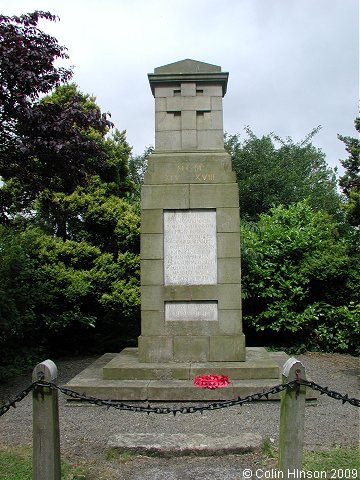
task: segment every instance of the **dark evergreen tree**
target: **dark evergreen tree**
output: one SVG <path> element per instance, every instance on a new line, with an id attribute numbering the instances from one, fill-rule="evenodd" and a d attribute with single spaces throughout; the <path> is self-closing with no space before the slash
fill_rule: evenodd
<path id="1" fill-rule="evenodd" d="M 360 226 L 360 142 L 359 138 L 347 137 L 338 134 L 338 137 L 345 145 L 346 150 L 349 154 L 348 158 L 340 161 L 345 170 L 344 175 L 340 177 L 339 184 L 347 200 L 345 207 L 345 209 L 349 223 L 354 226 Z M 355 127 L 359 135 L 360 133 L 360 117 L 355 118 Z"/>

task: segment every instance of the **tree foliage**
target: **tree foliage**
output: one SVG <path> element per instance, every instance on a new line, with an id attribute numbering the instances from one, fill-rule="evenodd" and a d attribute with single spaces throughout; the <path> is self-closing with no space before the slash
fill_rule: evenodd
<path id="1" fill-rule="evenodd" d="M 17 357 L 23 357 L 24 362 L 29 352 L 52 352 L 52 354 L 68 352 L 93 351 L 99 352 L 106 348 L 119 348 L 128 338 L 135 338 L 138 333 L 139 303 L 139 260 L 137 254 L 126 250 L 118 254 L 115 261 L 112 253 L 102 252 L 100 248 L 85 241 L 64 240 L 47 234 L 37 227 L 29 226 L 24 231 L 17 231 L 10 226 L 0 226 L 0 273 L 2 277 L 2 283 L 0 287 L 0 348 L 3 354 L 0 364 L 0 378 L 11 373 L 11 368 Z"/>
<path id="2" fill-rule="evenodd" d="M 0 292 L 0 322 L 3 330 L 0 336 L 3 370 L 9 372 L 9 365 L 16 363 L 16 356 L 25 356 L 25 350 L 61 352 L 69 348 L 101 351 L 105 348 L 120 348 L 127 338 L 138 335 L 139 308 L 139 215 L 136 207 L 128 202 L 136 188 L 129 174 L 129 159 L 131 148 L 126 140 L 125 131 L 111 130 L 112 124 L 96 103 L 95 97 L 82 93 L 75 84 L 63 84 L 71 78 L 71 71 L 53 67 L 54 59 L 67 57 L 65 48 L 58 46 L 57 41 L 37 28 L 39 18 L 55 21 L 55 17 L 48 13 L 36 12 L 20 17 L 0 17 L 1 51 L 0 67 L 3 83 L 0 118 L 4 143 L 0 147 L 0 250 L 0 268 L 3 280 Z"/>
<path id="3" fill-rule="evenodd" d="M 1 126 L 0 135 L 0 155 L 1 159 L 17 147 L 17 124 L 18 120 L 26 121 L 30 113 L 30 108 L 35 100 L 41 95 L 49 92 L 57 85 L 70 79 L 72 75 L 71 69 L 60 67 L 55 67 L 54 61 L 58 59 L 68 59 L 66 48 L 59 45 L 56 39 L 38 29 L 37 25 L 40 19 L 56 22 L 57 17 L 48 12 L 36 11 L 25 15 L 9 17 L 0 14 L 0 122 Z"/>
<path id="4" fill-rule="evenodd" d="M 347 200 L 347 202 L 344 208 L 348 217 L 349 223 L 355 226 L 360 226 L 360 142 L 359 138 L 347 137 L 338 134 L 338 137 L 345 145 L 346 150 L 349 155 L 347 159 L 340 161 L 345 170 L 344 175 L 340 177 L 339 184 Z M 360 133 L 360 117 L 355 118 L 355 127 L 359 135 Z"/>
<path id="5" fill-rule="evenodd" d="M 131 196 L 131 202 L 136 205 L 139 211 L 140 211 L 141 190 L 141 186 L 143 183 L 148 164 L 148 159 L 154 150 L 152 146 L 148 146 L 141 155 L 131 155 L 129 159 L 129 174 L 135 186 L 134 191 Z"/>
<path id="6" fill-rule="evenodd" d="M 258 223 L 243 223 L 242 230 L 243 277 L 244 291 L 244 322 L 251 326 L 257 331 L 265 331 L 272 336 L 272 341 L 276 344 L 306 348 L 317 348 L 326 351 L 338 350 L 355 352 L 358 345 L 359 336 L 360 290 L 360 269 L 359 256 L 355 259 L 346 238 L 340 236 L 338 224 L 327 212 L 314 210 L 306 200 L 286 207 L 281 205 L 273 208 L 266 214 L 261 214 Z"/>
<path id="7" fill-rule="evenodd" d="M 317 209 L 323 209 L 333 214 L 338 211 L 340 200 L 336 190 L 336 174 L 326 165 L 325 155 L 311 144 L 311 140 L 318 130 L 316 129 L 308 135 L 306 139 L 298 143 L 294 143 L 290 137 L 284 140 L 273 134 L 258 138 L 250 129 L 246 128 L 248 137 L 241 142 L 239 134 L 225 136 L 225 148 L 231 154 L 233 165 L 239 185 L 241 214 L 244 218 L 256 219 L 259 214 L 266 212 L 274 205 L 289 205 L 308 198 L 311 205 Z"/>
<path id="8" fill-rule="evenodd" d="M 2 195 L 2 221 L 6 222 L 13 213 L 34 211 L 35 203 L 41 214 L 47 216 L 49 220 L 56 224 L 57 234 L 66 239 L 66 213 L 60 209 L 60 203 L 53 199 L 60 193 L 67 195 L 73 193 L 78 186 L 86 186 L 92 176 L 97 175 L 106 181 L 117 180 L 119 185 L 126 178 L 127 171 L 125 167 L 130 150 L 124 137 L 116 131 L 116 139 L 104 139 L 111 125 L 95 103 L 95 99 L 78 91 L 75 84 L 57 87 L 52 94 L 33 104 L 30 108 L 31 114 L 26 122 L 19 120 L 17 128 L 17 148 L 0 163 L 0 173 L 6 185 Z"/>

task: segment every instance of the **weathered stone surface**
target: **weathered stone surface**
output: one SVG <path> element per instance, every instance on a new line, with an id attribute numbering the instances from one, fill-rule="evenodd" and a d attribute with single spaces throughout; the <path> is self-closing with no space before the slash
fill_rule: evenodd
<path id="1" fill-rule="evenodd" d="M 155 68 L 154 71 L 157 74 L 171 74 L 176 73 L 187 74 L 195 72 L 204 73 L 210 73 L 221 72 L 221 67 L 216 65 L 211 64 L 190 59 L 185 59 Z"/>
<path id="2" fill-rule="evenodd" d="M 201 139 L 201 134 L 203 130 L 208 131 L 222 131 L 223 127 L 223 118 L 221 109 L 216 111 L 208 112 L 202 112 L 196 116 L 196 128 L 200 135 L 198 138 L 199 140 Z M 211 104 L 209 107 L 211 110 Z"/>
<path id="3" fill-rule="evenodd" d="M 245 361 L 245 335 L 231 335 L 227 336 L 210 336 L 210 343 L 209 356 L 208 360 L 211 362 L 224 361 L 241 362 Z"/>
<path id="4" fill-rule="evenodd" d="M 141 260 L 141 277 L 143 285 L 162 285 L 164 282 L 163 260 Z"/>
<path id="5" fill-rule="evenodd" d="M 227 310 L 237 310 L 235 309 L 241 310 L 241 288 L 240 284 L 218 284 L 218 301 L 219 309 Z"/>
<path id="6" fill-rule="evenodd" d="M 187 380 L 190 378 L 190 367 L 189 363 L 161 363 L 139 363 L 137 356 L 135 357 L 119 354 L 113 358 L 110 362 L 103 367 L 103 378 L 110 380 L 172 380 L 170 379 Z"/>
<path id="7" fill-rule="evenodd" d="M 139 340 L 139 358 L 145 362 L 166 362 L 245 361 L 245 345 L 241 322 L 241 290 L 239 200 L 238 187 L 230 156 L 223 148 L 223 130 L 222 99 L 226 89 L 227 76 L 217 67 L 188 60 L 157 68 L 148 78 L 155 97 L 155 152 L 150 156 L 142 190 L 142 220 L 144 224 L 141 241 L 142 334 Z"/>
<path id="8" fill-rule="evenodd" d="M 206 321 L 204 320 L 200 321 L 186 320 L 186 331 L 191 332 L 192 335 L 198 336 L 202 336 L 219 335 L 223 333 L 220 329 L 218 321 Z M 184 335 L 184 321 L 165 321 L 165 325 L 164 330 L 167 335 L 179 336 Z"/>
<path id="9" fill-rule="evenodd" d="M 240 258 L 240 250 L 239 233 L 231 233 L 226 232 L 226 233 L 217 233 L 218 250 L 217 255 L 218 253 L 218 258 Z"/>
<path id="10" fill-rule="evenodd" d="M 197 145 L 197 133 L 196 129 L 191 129 L 193 130 L 187 129 L 182 129 L 181 132 L 181 144 L 182 148 L 187 149 L 195 149 Z"/>
<path id="11" fill-rule="evenodd" d="M 241 288 L 239 284 L 218 284 L 216 285 L 196 285 L 192 286 L 188 285 L 165 286 L 161 291 L 164 301 L 199 300 L 218 300 L 219 310 L 241 310 Z M 148 292 L 151 287 L 143 287 Z M 151 299 L 153 305 L 157 300 Z M 155 295 L 155 289 L 153 292 L 148 295 Z M 154 308 L 146 308 L 150 310 Z"/>
<path id="12" fill-rule="evenodd" d="M 146 210 L 146 215 L 142 209 L 141 216 L 141 232 L 144 234 L 163 234 L 163 209 L 154 209 L 152 210 Z"/>
<path id="13" fill-rule="evenodd" d="M 242 333 L 241 310 L 219 310 L 218 314 L 219 316 L 219 335 L 237 335 Z"/>
<path id="14" fill-rule="evenodd" d="M 265 349 L 247 349 L 247 360 L 243 362 L 234 361 L 224 362 L 198 362 L 194 361 L 180 362 L 161 362 L 148 363 L 139 361 L 138 353 L 138 349 L 134 348 L 127 348 L 112 358 L 107 364 L 103 366 L 104 378 L 121 380 L 135 378 L 141 380 L 147 379 L 156 380 L 166 380 L 173 379 L 190 380 L 199 375 L 208 374 L 219 374 L 229 376 L 231 382 L 237 380 L 260 379 L 279 379 L 279 365 Z M 136 378 L 131 376 L 136 374 Z M 286 355 L 283 360 L 287 359 Z"/>
<path id="15" fill-rule="evenodd" d="M 184 64 L 178 62 L 171 67 L 171 72 L 155 69 L 154 74 L 149 74 L 149 80 L 155 99 L 155 151 L 174 150 L 223 150 L 223 119 L 221 98 L 225 94 L 228 75 L 219 71 L 200 72 L 197 70 L 191 73 L 175 72 L 176 68 L 182 69 Z M 197 62 L 185 60 L 187 68 L 197 68 Z M 212 66 L 206 67 L 202 68 L 213 68 Z"/>
<path id="16" fill-rule="evenodd" d="M 180 322 L 197 321 L 203 322 L 206 321 L 218 321 L 218 313 L 217 302 L 195 302 L 192 301 L 188 302 L 165 302 L 165 321 L 176 321 Z M 184 331 L 187 327 L 182 323 Z"/>
<path id="17" fill-rule="evenodd" d="M 181 131 L 181 117 L 173 114 L 166 111 L 158 111 L 155 115 L 155 128 L 157 132 L 174 131 Z"/>
<path id="18" fill-rule="evenodd" d="M 173 337 L 169 336 L 146 336 L 142 335 L 138 338 L 139 358 L 140 362 L 144 363 L 163 362 L 168 362 L 173 360 L 174 356 Z"/>
<path id="19" fill-rule="evenodd" d="M 196 83 L 192 82 L 194 83 L 186 82 L 188 83 L 182 83 L 181 86 L 181 96 L 196 96 Z"/>
<path id="20" fill-rule="evenodd" d="M 205 183 L 233 183 L 236 181 L 234 172 L 231 169 L 231 159 L 229 155 L 225 153 L 219 154 L 211 154 L 208 152 L 200 154 L 198 152 L 193 154 L 185 153 L 175 153 L 171 155 L 160 153 L 154 153 L 149 159 L 148 168 L 144 178 L 147 185 L 154 184 L 168 184 Z"/>
<path id="21" fill-rule="evenodd" d="M 164 295 L 163 286 L 155 286 L 157 285 L 152 286 L 142 285 L 141 288 L 141 306 L 142 310 L 146 311 L 148 310 L 163 311 L 164 307 L 163 299 Z"/>
<path id="22" fill-rule="evenodd" d="M 189 198 L 189 185 L 143 185 L 141 199 L 142 209 L 156 209 L 160 208 L 165 209 L 187 209 L 190 207 Z"/>
<path id="23" fill-rule="evenodd" d="M 216 210 L 188 210 L 184 211 L 174 210 L 165 210 L 164 215 L 164 285 L 192 285 L 213 284 L 217 284 L 217 259 L 216 236 Z"/>
<path id="24" fill-rule="evenodd" d="M 156 95 L 156 91 L 168 86 L 169 83 L 180 88 L 181 83 L 193 82 L 196 83 L 197 89 L 204 89 L 213 86 L 217 88 L 221 88 L 221 95 L 224 96 L 226 92 L 228 73 L 220 71 L 222 67 L 190 59 L 186 59 L 163 66 L 155 68 L 153 74 L 148 74 L 150 84 L 153 94 Z M 213 94 L 218 95 L 218 90 L 212 92 Z"/>
<path id="25" fill-rule="evenodd" d="M 107 444 L 107 448 L 111 449 L 115 449 L 121 452 L 131 452 L 144 455 L 155 455 L 165 457 L 192 455 L 211 456 L 215 455 L 234 454 L 249 452 L 259 450 L 262 444 L 262 438 L 260 434 L 242 432 L 241 434 L 235 437 L 222 434 L 184 434 L 180 433 L 176 434 L 126 433 L 119 434 L 110 438 Z"/>
<path id="26" fill-rule="evenodd" d="M 143 233 L 141 239 L 141 250 L 140 254 L 142 259 L 163 259 L 163 234 L 147 234 Z"/>
<path id="27" fill-rule="evenodd" d="M 214 90 L 210 93 L 208 89 L 204 89 L 204 93 L 211 96 L 211 107 L 212 111 L 223 110 L 223 105 L 222 101 L 221 90 Z M 207 87 L 210 88 L 212 87 Z"/>
<path id="28" fill-rule="evenodd" d="M 166 131 L 159 131 L 156 133 L 155 146 L 156 150 L 164 151 L 171 150 L 180 150 L 182 146 L 182 133 L 180 129 L 176 130 L 170 132 L 165 130 Z"/>
<path id="29" fill-rule="evenodd" d="M 117 355 L 116 353 L 106 353 L 100 357 L 88 367 L 73 378 L 66 384 L 66 387 L 75 391 L 96 397 L 102 399 L 121 399 L 143 401 L 147 400 L 149 380 L 129 380 L 120 382 L 117 380 L 105 380 L 103 377 L 103 367 Z"/>
<path id="30" fill-rule="evenodd" d="M 219 290 L 218 285 L 175 285 L 171 286 L 164 286 L 163 293 L 164 301 L 177 301 L 186 300 L 217 300 L 219 296 Z M 225 300 L 225 294 L 224 297 Z"/>
<path id="31" fill-rule="evenodd" d="M 210 145 L 213 150 L 222 150 L 224 145 L 223 140 L 223 129 L 213 130 L 207 129 L 209 130 L 198 130 L 198 150 L 204 150 Z"/>
<path id="32" fill-rule="evenodd" d="M 235 184 L 190 184 L 190 203 L 189 208 L 208 208 L 231 207 L 238 206 L 238 186 Z"/>
<path id="33" fill-rule="evenodd" d="M 217 232 L 229 232 L 240 233 L 240 221 L 239 208 L 235 206 L 236 207 L 221 208 L 217 208 Z"/>
<path id="34" fill-rule="evenodd" d="M 209 338 L 212 337 L 206 336 L 186 335 L 186 329 L 184 329 L 184 336 L 173 336 L 174 344 L 174 351 L 173 358 L 175 362 L 205 362 L 209 360 Z"/>
<path id="35" fill-rule="evenodd" d="M 239 256 L 234 258 L 218 258 L 218 282 L 222 284 L 230 283 L 228 284 L 240 283 L 241 279 L 241 262 Z"/>
<path id="36" fill-rule="evenodd" d="M 161 335 L 168 333 L 165 331 L 164 312 L 160 310 L 153 311 L 149 310 L 141 310 L 141 323 L 142 331 L 148 335 L 152 336 L 155 335 Z"/>

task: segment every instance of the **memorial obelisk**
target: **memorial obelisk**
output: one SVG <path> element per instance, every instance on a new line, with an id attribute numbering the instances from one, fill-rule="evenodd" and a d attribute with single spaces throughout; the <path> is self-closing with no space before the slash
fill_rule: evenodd
<path id="1" fill-rule="evenodd" d="M 208 400 L 229 399 L 273 386 L 279 382 L 279 365 L 288 357 L 281 353 L 269 353 L 262 347 L 245 347 L 245 339 L 242 329 L 240 243 L 239 192 L 230 157 L 224 149 L 222 100 L 227 90 L 228 73 L 222 72 L 219 66 L 187 59 L 157 68 L 148 76 L 152 93 L 155 98 L 155 149 L 150 157 L 142 189 L 141 210 L 141 330 L 137 348 L 125 348 L 122 352 L 105 354 L 68 383 L 68 387 L 100 397 L 121 400 L 162 401 Z M 230 379 L 230 385 L 215 390 L 201 389 L 194 385 L 194 378 L 203 374 L 227 375 Z"/>
<path id="2" fill-rule="evenodd" d="M 226 92 L 228 77 L 218 66 L 191 60 L 184 60 L 157 68 L 148 77 L 155 100 L 155 149 L 150 158 L 142 192 L 141 255 L 141 315 L 142 333 L 139 339 L 139 361 L 144 362 L 213 362 L 245 360 L 245 339 L 242 332 L 241 303 L 239 196 L 235 175 L 231 168 L 231 158 L 224 149 L 222 99 Z"/>

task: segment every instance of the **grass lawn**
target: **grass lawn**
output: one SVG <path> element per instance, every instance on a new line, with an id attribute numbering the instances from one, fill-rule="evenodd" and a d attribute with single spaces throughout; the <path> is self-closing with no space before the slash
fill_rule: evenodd
<path id="1" fill-rule="evenodd" d="M 1 445 L 0 448 L 0 480 L 32 480 L 32 447 L 28 445 L 12 447 L 8 447 Z M 61 480 L 86 480 L 86 476 L 84 473 L 82 468 L 68 464 L 67 462 L 62 462 L 62 471 Z"/>
<path id="2" fill-rule="evenodd" d="M 339 446 L 329 451 L 325 451 L 305 452 L 303 470 L 318 472 L 324 471 L 327 473 L 326 478 L 333 479 L 360 479 L 360 451 L 359 447 L 344 447 Z"/>
<path id="3" fill-rule="evenodd" d="M 303 470 L 307 472 L 314 472 L 313 476 L 308 478 L 324 478 L 334 480 L 360 479 L 360 467 L 359 448 L 355 447 L 343 447 L 339 446 L 331 450 L 321 451 L 305 452 Z M 32 480 L 32 459 L 31 446 L 23 446 L 9 447 L 0 445 L 0 480 Z M 86 464 L 80 467 L 75 465 L 71 465 L 65 461 L 62 464 L 62 480 L 89 480 L 94 478 L 86 473 Z M 317 476 L 316 472 L 327 472 L 322 476 Z M 262 452 L 267 456 L 269 452 Z M 275 450 L 273 453 L 276 456 Z"/>

